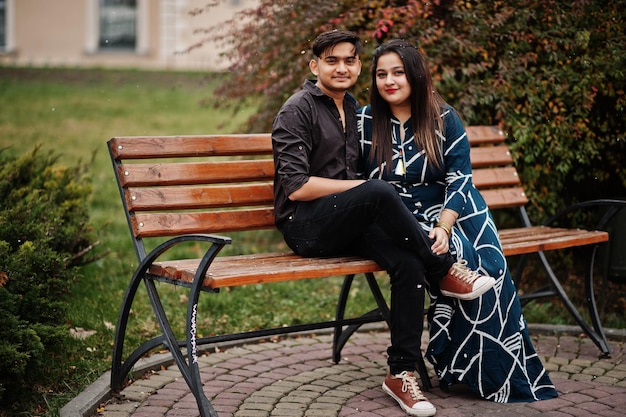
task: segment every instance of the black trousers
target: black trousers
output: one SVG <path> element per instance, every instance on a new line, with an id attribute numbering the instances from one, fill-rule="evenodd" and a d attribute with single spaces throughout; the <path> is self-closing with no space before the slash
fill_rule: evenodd
<path id="1" fill-rule="evenodd" d="M 433 243 L 391 185 L 381 180 L 370 180 L 361 185 L 342 193 L 330 195 L 310 202 L 299 202 L 295 211 L 287 221 L 277 225 L 289 247 L 300 256 L 315 257 L 342 255 L 359 255 L 374 260 L 389 273 L 391 284 L 390 324 L 391 344 L 388 350 L 390 372 L 396 374 L 405 370 L 414 371 L 417 358 L 421 354 L 420 350 L 424 316 L 425 285 L 435 285 L 448 271 L 455 260 L 450 253 L 438 256 L 429 249 Z"/>

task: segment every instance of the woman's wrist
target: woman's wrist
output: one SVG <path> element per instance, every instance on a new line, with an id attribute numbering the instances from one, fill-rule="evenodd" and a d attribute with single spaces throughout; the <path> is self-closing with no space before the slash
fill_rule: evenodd
<path id="1" fill-rule="evenodd" d="M 452 230 L 450 225 L 447 223 L 443 221 L 438 221 L 435 226 L 443 229 L 447 234 L 449 238 L 451 235 Z"/>

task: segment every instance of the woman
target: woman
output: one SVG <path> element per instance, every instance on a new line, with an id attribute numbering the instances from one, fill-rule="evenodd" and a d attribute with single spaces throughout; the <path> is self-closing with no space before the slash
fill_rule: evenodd
<path id="1" fill-rule="evenodd" d="M 442 296 L 437 288 L 429 288 L 433 302 L 429 312 L 430 340 L 426 356 L 434 365 L 444 390 L 456 383 L 464 383 L 484 398 L 498 402 L 526 402 L 557 397 L 557 393 L 533 347 L 522 315 L 520 303 L 499 241 L 496 227 L 485 201 L 473 184 L 468 140 L 459 116 L 434 90 L 426 62 L 416 48 L 403 40 L 393 40 L 380 46 L 375 53 L 372 69 L 371 104 L 358 111 L 358 126 L 369 178 L 381 178 L 391 183 L 435 243 L 434 248 L 443 251 L 450 249 L 457 259 L 466 261 L 469 268 L 497 279 L 494 288 L 475 300 L 465 301 Z"/>

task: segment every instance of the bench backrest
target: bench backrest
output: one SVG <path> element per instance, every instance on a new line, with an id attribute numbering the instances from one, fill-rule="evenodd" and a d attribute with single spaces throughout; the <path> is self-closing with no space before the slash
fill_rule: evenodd
<path id="1" fill-rule="evenodd" d="M 144 253 L 142 242 L 144 238 L 172 236 L 191 233 L 219 233 L 274 228 L 273 209 L 273 165 L 270 134 L 229 134 L 221 135 L 116 137 L 107 141 L 127 218 L 140 259 Z M 469 126 L 467 130 L 470 141 L 474 181 L 492 209 L 523 206 L 527 201 L 502 132 L 494 126 Z"/>

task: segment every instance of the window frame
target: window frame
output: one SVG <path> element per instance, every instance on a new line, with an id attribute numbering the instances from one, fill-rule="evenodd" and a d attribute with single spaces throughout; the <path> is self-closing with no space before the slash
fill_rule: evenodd
<path id="1" fill-rule="evenodd" d="M 9 53 L 13 52 L 15 49 L 15 1 L 17 0 L 4 0 L 4 45 L 0 45 L 0 54 Z"/>
<path id="2" fill-rule="evenodd" d="M 136 49 L 138 33 L 137 20 L 138 22 L 138 7 L 137 0 L 119 2 L 119 0 L 113 1 L 101 0 L 99 8 L 99 20 L 98 47 L 102 52 L 112 50 L 117 51 L 134 50 Z"/>
<path id="3" fill-rule="evenodd" d="M 142 55 L 147 55 L 149 50 L 149 26 L 150 0 L 137 0 L 136 21 L 136 30 L 135 47 L 127 49 L 123 48 L 101 48 L 99 44 L 100 40 L 100 4 L 99 0 L 86 0 L 86 21 L 85 50 L 87 54 L 107 54 L 116 53 Z"/>

